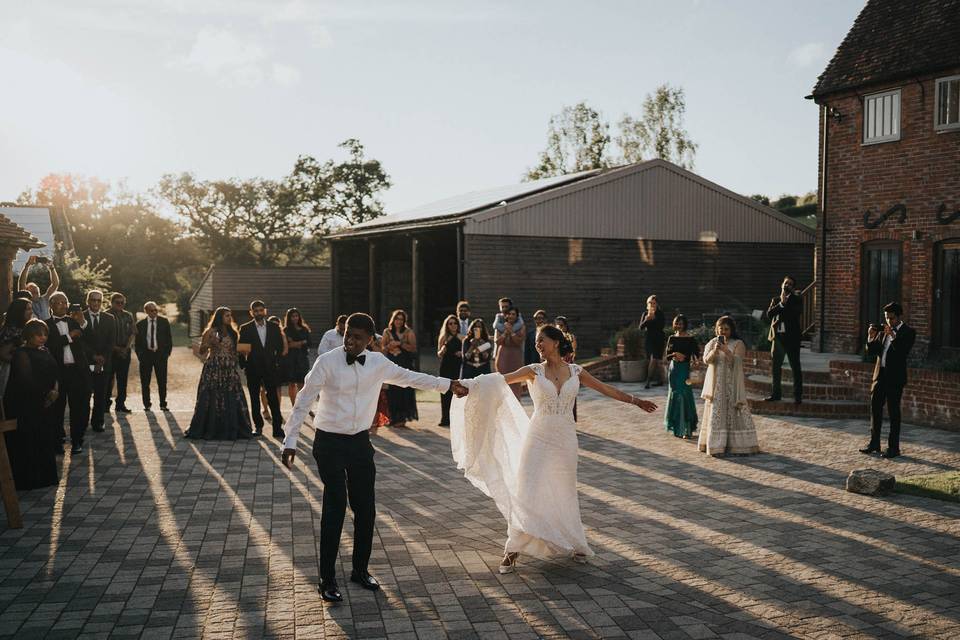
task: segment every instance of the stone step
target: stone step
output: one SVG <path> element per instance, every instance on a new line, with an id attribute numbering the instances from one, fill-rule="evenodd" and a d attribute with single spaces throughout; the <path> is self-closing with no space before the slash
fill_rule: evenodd
<path id="1" fill-rule="evenodd" d="M 804 380 L 803 396 L 804 400 L 855 400 L 860 399 L 853 388 L 835 384 L 825 384 L 807 381 L 805 375 Z M 745 381 L 747 390 L 765 397 L 772 393 L 772 377 L 768 375 L 752 374 L 747 377 Z M 781 391 L 784 398 L 793 398 L 793 386 L 792 381 L 783 381 Z"/>
<path id="2" fill-rule="evenodd" d="M 804 370 L 803 373 L 804 384 L 810 383 L 815 384 L 832 384 L 832 379 L 829 371 L 815 370 Z M 745 367 L 748 371 L 755 371 L 759 375 L 765 375 L 770 376 L 771 371 L 771 367 L 769 363 L 760 362 L 756 365 L 752 365 Z M 782 371 L 782 381 L 787 382 L 792 381 L 793 377 L 792 371 L 785 361 Z"/>
<path id="3" fill-rule="evenodd" d="M 771 402 L 766 402 L 759 398 L 749 398 L 750 410 L 757 415 L 773 415 L 809 417 L 844 418 L 863 419 L 868 421 L 870 413 L 869 403 L 855 400 L 804 400 L 802 404 L 796 405 L 792 400 Z"/>

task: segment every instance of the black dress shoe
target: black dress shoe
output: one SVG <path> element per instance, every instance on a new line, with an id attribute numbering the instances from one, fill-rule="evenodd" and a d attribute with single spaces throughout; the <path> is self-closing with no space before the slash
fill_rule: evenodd
<path id="1" fill-rule="evenodd" d="M 335 580 L 329 580 L 331 581 L 321 582 L 318 588 L 321 597 L 324 601 L 331 602 L 342 602 L 343 598 L 341 593 Z"/>
<path id="2" fill-rule="evenodd" d="M 163 411 L 169 411 L 169 408 L 167 404 L 163 403 L 164 404 L 160 404 L 160 410 Z"/>
<path id="3" fill-rule="evenodd" d="M 102 425 L 95 425 L 91 427 L 94 432 L 104 432 L 105 430 L 104 426 Z"/>
<path id="4" fill-rule="evenodd" d="M 363 588 L 372 591 L 380 590 L 379 582 L 366 571 L 358 571 L 354 570 L 351 574 L 350 581 L 358 584 Z"/>
<path id="5" fill-rule="evenodd" d="M 881 450 L 879 446 L 869 445 L 863 448 L 859 449 L 859 452 L 864 454 L 879 453 Z"/>
<path id="6" fill-rule="evenodd" d="M 281 440 L 285 439 L 285 433 L 283 429 L 279 429 L 274 429 L 272 434 L 274 438 Z"/>
<path id="7" fill-rule="evenodd" d="M 117 405 L 115 409 L 116 413 L 122 413 L 127 414 L 132 413 L 132 410 L 131 410 L 124 405 Z"/>
<path id="8" fill-rule="evenodd" d="M 71 453 L 75 455 L 78 454 L 82 453 L 83 449 L 82 445 L 76 444 L 78 445 L 73 445 L 71 448 Z"/>
<path id="9" fill-rule="evenodd" d="M 882 453 L 881 457 L 888 459 L 892 459 L 901 455 L 901 452 L 898 450 L 894 450 L 888 449 Z"/>
<path id="10" fill-rule="evenodd" d="M 256 428 L 253 434 L 255 438 L 256 437 L 262 437 L 262 427 L 258 428 Z"/>
<path id="11" fill-rule="evenodd" d="M 147 411 L 151 411 L 152 405 L 150 404 L 145 404 L 144 406 L 144 410 Z"/>
<path id="12" fill-rule="evenodd" d="M 771 395 L 771 396 L 766 397 L 762 400 L 765 402 L 777 402 L 782 400 L 783 399 L 779 396 L 775 396 Z"/>

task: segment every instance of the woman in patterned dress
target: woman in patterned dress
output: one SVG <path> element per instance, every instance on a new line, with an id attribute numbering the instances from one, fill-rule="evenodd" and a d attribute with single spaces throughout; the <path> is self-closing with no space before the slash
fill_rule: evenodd
<path id="1" fill-rule="evenodd" d="M 230 309 L 220 306 L 215 312 L 202 336 L 199 351 L 200 358 L 205 358 L 198 387 L 195 411 L 189 428 L 185 435 L 190 438 L 212 440 L 233 440 L 252 437 L 251 420 L 246 398 L 241 384 L 236 346 L 238 334 Z"/>

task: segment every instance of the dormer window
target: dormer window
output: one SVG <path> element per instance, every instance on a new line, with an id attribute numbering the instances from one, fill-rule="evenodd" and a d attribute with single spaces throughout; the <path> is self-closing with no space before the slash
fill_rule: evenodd
<path id="1" fill-rule="evenodd" d="M 864 127 L 863 144 L 869 144 L 900 140 L 900 103 L 901 93 L 900 89 L 889 91 L 869 95 L 864 98 Z"/>
<path id="2" fill-rule="evenodd" d="M 935 102 L 936 107 L 935 122 L 935 129 L 939 131 L 947 130 L 960 129 L 960 75 L 938 79 L 936 83 Z"/>

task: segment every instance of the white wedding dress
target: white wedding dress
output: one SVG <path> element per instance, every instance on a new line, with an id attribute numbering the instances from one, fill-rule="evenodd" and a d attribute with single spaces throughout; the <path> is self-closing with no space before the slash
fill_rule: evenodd
<path id="1" fill-rule="evenodd" d="M 529 417 L 500 374 L 487 374 L 463 382 L 471 391 L 465 399 L 454 399 L 451 411 L 451 444 L 453 457 L 471 483 L 493 499 L 506 520 L 508 536 L 504 552 L 527 554 L 542 558 L 573 554 L 594 555 L 587 542 L 580 516 L 577 487 L 578 441 L 572 411 L 579 388 L 580 366 L 569 364 L 571 375 L 558 392 L 555 384 L 544 375 L 543 364 L 531 365 L 537 375 L 527 386 L 534 403 L 534 413 Z"/>

